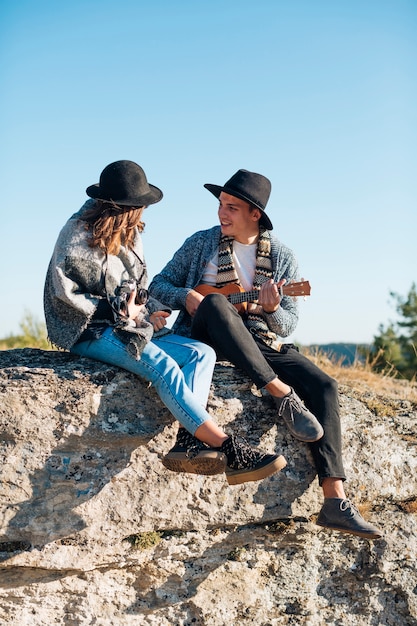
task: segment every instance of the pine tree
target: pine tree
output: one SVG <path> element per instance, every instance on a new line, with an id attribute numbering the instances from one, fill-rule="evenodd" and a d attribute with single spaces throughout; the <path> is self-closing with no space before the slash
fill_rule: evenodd
<path id="1" fill-rule="evenodd" d="M 395 324 L 391 322 L 386 328 L 382 324 L 379 328 L 380 334 L 374 337 L 374 342 L 369 355 L 373 368 L 377 371 L 389 372 L 407 379 L 415 379 L 417 372 L 417 297 L 416 284 L 413 283 L 409 292 L 405 298 L 394 292 L 389 293 L 391 297 L 395 302 L 396 310 L 400 318 Z"/>

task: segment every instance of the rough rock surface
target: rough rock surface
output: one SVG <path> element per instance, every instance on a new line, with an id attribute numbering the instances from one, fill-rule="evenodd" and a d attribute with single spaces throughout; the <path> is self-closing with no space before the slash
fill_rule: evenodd
<path id="1" fill-rule="evenodd" d="M 307 447 L 291 438 L 281 424 L 275 424 L 273 404 L 267 396 L 256 396 L 247 379 L 227 363 L 217 364 L 208 408 L 220 424 L 247 437 L 254 444 L 283 453 L 289 463 L 282 472 L 261 482 L 229 487 L 224 476 L 208 477 L 170 473 L 159 461 L 172 445 L 177 427 L 153 390 L 129 373 L 65 353 L 26 349 L 0 352 L 0 490 L 0 624 L 72 626 L 145 626 L 301 625 L 306 626 L 417 625 L 417 490 L 416 407 L 402 399 L 382 418 L 347 386 L 340 389 L 347 492 L 368 519 L 385 529 L 384 539 L 373 542 L 321 529 L 313 523 L 323 501 Z"/>

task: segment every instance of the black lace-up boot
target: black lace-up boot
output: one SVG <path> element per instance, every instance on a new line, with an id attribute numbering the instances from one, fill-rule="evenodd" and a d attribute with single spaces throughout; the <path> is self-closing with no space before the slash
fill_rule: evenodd
<path id="1" fill-rule="evenodd" d="M 162 460 L 163 465 L 169 470 L 177 472 L 185 472 L 203 475 L 215 475 L 225 472 L 226 466 L 226 455 L 219 449 L 210 447 L 196 438 L 184 428 L 180 427 L 178 431 L 177 438 L 174 446 Z"/>
<path id="2" fill-rule="evenodd" d="M 235 485 L 247 482 L 260 480 L 269 476 L 283 469 L 286 465 L 285 457 L 274 454 L 267 454 L 251 447 L 245 439 L 231 435 L 223 444 L 219 449 L 226 455 L 227 459 L 226 477 L 229 485 Z"/>

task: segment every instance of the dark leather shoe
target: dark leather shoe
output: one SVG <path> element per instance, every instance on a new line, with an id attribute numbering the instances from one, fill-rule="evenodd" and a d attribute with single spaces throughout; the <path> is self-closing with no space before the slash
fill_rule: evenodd
<path id="1" fill-rule="evenodd" d="M 324 433 L 323 428 L 316 418 L 305 406 L 292 388 L 290 393 L 281 398 L 273 397 L 278 409 L 278 414 L 283 420 L 291 434 L 297 439 L 304 442 L 313 442 L 321 439 Z"/>
<path id="2" fill-rule="evenodd" d="M 316 522 L 319 526 L 369 539 L 378 539 L 382 537 L 384 533 L 368 522 L 365 521 L 353 503 L 349 499 L 333 498 L 325 498 L 325 500 Z"/>

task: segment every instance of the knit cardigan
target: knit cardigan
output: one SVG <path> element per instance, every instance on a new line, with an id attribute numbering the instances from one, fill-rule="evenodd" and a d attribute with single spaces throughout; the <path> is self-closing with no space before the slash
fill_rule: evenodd
<path id="1" fill-rule="evenodd" d="M 135 239 L 134 247 L 132 251 L 122 246 L 118 255 L 106 255 L 99 247 L 91 248 L 88 244 L 89 232 L 86 228 L 86 223 L 82 218 L 83 213 L 92 206 L 95 200 L 88 200 L 79 211 L 69 219 L 59 234 L 47 272 L 44 290 L 44 309 L 49 341 L 55 346 L 70 350 L 91 323 L 100 323 L 97 312 L 115 293 L 116 288 L 125 280 L 132 278 L 140 282 L 140 286 L 146 288 L 147 282 L 147 274 L 143 254 L 142 241 L 138 230 Z M 170 309 L 151 297 L 147 304 L 144 318 L 137 328 L 131 327 L 120 319 L 109 320 L 107 316 L 101 321 L 106 325 L 114 326 L 115 331 L 135 358 L 140 358 L 140 353 L 153 334 L 153 327 L 146 319 L 153 311 Z"/>
<path id="2" fill-rule="evenodd" d="M 185 303 L 188 293 L 194 288 L 201 283 L 205 267 L 217 252 L 221 236 L 221 229 L 219 225 L 210 229 L 197 232 L 188 238 L 159 274 L 154 277 L 149 288 L 153 296 L 160 299 L 173 309 L 180 311 L 173 327 L 173 332 L 185 336 L 190 336 L 192 320 L 185 307 Z M 266 322 L 270 331 L 278 337 L 287 337 L 295 330 L 298 320 L 298 305 L 296 299 L 288 296 L 283 296 L 279 307 L 275 313 L 263 313 Z M 287 283 L 293 280 L 298 280 L 298 265 L 294 253 L 271 234 L 271 258 L 273 273 L 273 278 L 276 283 L 285 277 Z"/>

